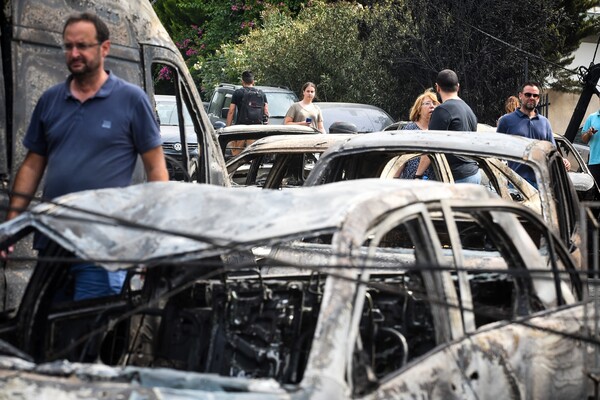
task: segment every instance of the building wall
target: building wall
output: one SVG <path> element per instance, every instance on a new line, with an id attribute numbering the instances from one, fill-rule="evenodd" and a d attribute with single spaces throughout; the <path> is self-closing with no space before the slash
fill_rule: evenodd
<path id="1" fill-rule="evenodd" d="M 554 132 L 561 134 L 563 134 L 569 123 L 572 114 L 576 106 L 580 96 L 579 93 L 567 93 L 550 90 L 545 91 L 549 97 L 550 106 L 549 107 L 548 116 Z M 600 106 L 600 102 L 597 96 L 593 96 L 587 109 L 586 113 L 586 117 L 590 114 L 598 110 Z M 580 125 L 582 126 L 585 121 L 585 118 Z"/>

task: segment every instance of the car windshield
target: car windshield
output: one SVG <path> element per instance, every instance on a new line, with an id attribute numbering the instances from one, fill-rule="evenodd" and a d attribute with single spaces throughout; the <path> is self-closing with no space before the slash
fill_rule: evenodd
<path id="1" fill-rule="evenodd" d="M 156 106 L 160 125 L 173 126 L 179 126 L 176 105 L 176 101 L 168 101 L 156 100 Z M 191 117 L 185 106 L 184 107 L 184 122 L 187 127 L 193 125 Z"/>
<path id="2" fill-rule="evenodd" d="M 283 118 L 286 114 L 291 105 L 297 100 L 292 93 L 280 92 L 266 92 L 270 117 L 278 117 Z"/>

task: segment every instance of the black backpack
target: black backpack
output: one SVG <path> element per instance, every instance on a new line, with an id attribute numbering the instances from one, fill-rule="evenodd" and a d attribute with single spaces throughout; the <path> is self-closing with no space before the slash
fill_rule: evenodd
<path id="1" fill-rule="evenodd" d="M 244 94 L 238 111 L 237 124 L 262 124 L 263 122 L 265 101 L 264 94 L 256 88 L 244 88 Z"/>

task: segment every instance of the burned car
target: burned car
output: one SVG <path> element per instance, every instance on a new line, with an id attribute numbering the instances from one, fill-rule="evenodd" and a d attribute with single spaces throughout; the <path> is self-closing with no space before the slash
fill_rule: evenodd
<path id="1" fill-rule="evenodd" d="M 239 154 L 244 148 L 258 139 L 275 135 L 321 134 L 321 132 L 311 127 L 295 125 L 234 125 L 222 128 L 217 130 L 218 140 L 226 161 Z"/>
<path id="2" fill-rule="evenodd" d="M 429 179 L 445 182 L 454 182 L 451 171 L 444 154 L 449 153 L 465 157 L 478 162 L 482 177 L 481 184 L 504 198 L 517 201 L 539 212 L 547 223 L 557 232 L 571 251 L 576 260 L 581 264 L 581 232 L 578 220 L 580 205 L 577 193 L 568 175 L 559 152 L 551 143 L 491 132 L 404 131 L 389 131 L 357 136 L 343 143 L 333 146 L 324 153 L 304 184 L 309 186 L 340 181 L 375 177 L 389 179 L 397 178 L 405 165 L 411 160 L 426 154 L 431 162 L 433 172 Z M 525 165 L 534 170 L 537 189 L 509 168 L 506 161 Z"/>
<path id="3" fill-rule="evenodd" d="M 338 134 L 334 135 L 279 135 L 262 138 L 251 144 L 247 147 L 237 156 L 228 160 L 227 169 L 233 187 L 248 186 L 256 186 L 268 189 L 278 189 L 294 187 L 301 187 L 322 153 L 333 144 L 346 140 L 354 135 Z"/>
<path id="4" fill-rule="evenodd" d="M 597 317 L 583 317 L 582 284 L 566 248 L 536 213 L 516 203 L 504 201 L 478 185 L 450 185 L 432 182 L 365 180 L 287 191 L 266 191 L 251 187 L 236 189 L 165 182 L 77 193 L 40 206 L 0 226 L 0 239 L 5 246 L 34 229 L 56 241 L 56 248 L 40 261 L 18 310 L 1 316 L 0 390 L 31 399 L 46 390 L 90 398 L 116 391 L 129 398 L 150 393 L 158 398 L 251 398 L 280 399 L 325 398 L 487 398 L 503 396 L 558 399 L 586 397 L 593 390 L 583 368 L 591 344 L 573 333 L 587 331 Z M 92 261 L 109 269 L 128 269 L 129 279 L 120 295 L 80 301 L 57 300 L 54 293 L 69 281 L 69 264 L 74 257 Z M 564 386 L 556 376 L 569 376 L 569 384 Z M 191 207 L 209 212 L 188 213 Z"/>
<path id="5" fill-rule="evenodd" d="M 563 135 L 554 134 L 556 145 L 562 157 L 568 159 L 570 166 L 568 173 L 581 201 L 595 201 L 600 200 L 600 190 L 593 177 L 587 165 L 579 151 L 574 146 L 574 144 L 569 141 Z"/>

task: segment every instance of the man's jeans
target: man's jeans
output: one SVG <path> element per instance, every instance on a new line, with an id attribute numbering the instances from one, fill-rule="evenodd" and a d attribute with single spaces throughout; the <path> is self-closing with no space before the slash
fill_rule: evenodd
<path id="1" fill-rule="evenodd" d="M 472 175 L 461 179 L 455 180 L 455 183 L 469 183 L 480 184 L 481 182 L 481 173 L 479 169 L 476 173 Z"/>

